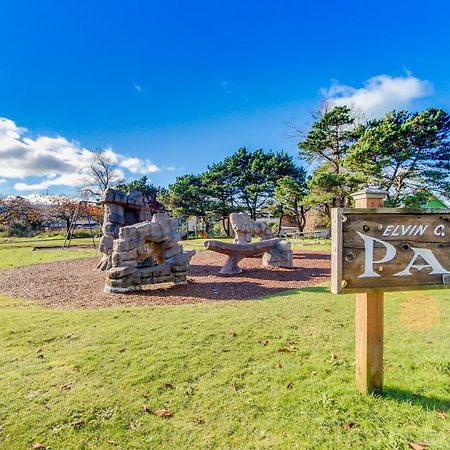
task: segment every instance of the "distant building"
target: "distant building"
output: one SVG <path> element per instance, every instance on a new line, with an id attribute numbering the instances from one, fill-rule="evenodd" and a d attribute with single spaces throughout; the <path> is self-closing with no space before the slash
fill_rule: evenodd
<path id="1" fill-rule="evenodd" d="M 449 208 L 449 205 L 445 203 L 443 199 L 438 198 L 435 194 L 430 193 L 430 194 L 426 202 L 420 205 L 421 208 Z"/>

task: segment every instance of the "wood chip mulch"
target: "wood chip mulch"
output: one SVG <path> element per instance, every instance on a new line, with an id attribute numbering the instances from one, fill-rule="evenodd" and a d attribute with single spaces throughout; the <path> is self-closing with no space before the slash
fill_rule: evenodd
<path id="1" fill-rule="evenodd" d="M 330 255 L 300 249 L 294 255 L 294 269 L 280 268 L 265 269 L 261 267 L 261 258 L 247 258 L 240 263 L 243 273 L 233 276 L 223 276 L 218 273 L 227 257 L 208 251 L 198 251 L 191 261 L 187 285 L 177 286 L 170 284 L 148 286 L 142 291 L 124 294 L 107 294 L 103 292 L 105 274 L 95 269 L 98 259 L 86 259 L 35 265 L 11 269 L 0 272 L 0 293 L 8 295 L 32 300 L 49 307 L 64 308 L 78 308 L 107 307 L 120 304 L 133 305 L 172 305 L 215 302 L 219 301 L 256 299 L 275 293 L 325 282 L 330 276 Z"/>

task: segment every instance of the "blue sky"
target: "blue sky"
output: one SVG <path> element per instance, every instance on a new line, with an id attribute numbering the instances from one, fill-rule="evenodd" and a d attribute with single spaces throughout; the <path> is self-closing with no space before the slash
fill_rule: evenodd
<path id="1" fill-rule="evenodd" d="M 349 101 L 369 118 L 395 108 L 417 109 L 432 105 L 450 109 L 450 6 L 444 1 L 420 2 L 343 2 L 169 1 L 7 1 L 0 0 L 0 153 L 0 194 L 26 194 L 35 192 L 74 193 L 79 173 L 89 157 L 88 149 L 97 147 L 108 148 L 126 177 L 132 180 L 146 171 L 154 183 L 166 185 L 183 173 L 197 173 L 241 147 L 280 150 L 296 155 L 296 141 L 288 124 L 305 130 L 311 122 L 310 114 L 325 100 L 338 104 Z"/>

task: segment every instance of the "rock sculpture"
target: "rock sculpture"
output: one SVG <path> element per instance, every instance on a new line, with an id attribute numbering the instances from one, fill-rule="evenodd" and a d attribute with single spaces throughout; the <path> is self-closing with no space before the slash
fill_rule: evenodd
<path id="1" fill-rule="evenodd" d="M 267 224 L 266 222 L 252 220 L 247 214 L 241 213 L 230 213 L 229 219 L 233 230 L 235 234 L 235 243 L 239 244 L 250 243 L 253 235 L 259 236 L 261 240 L 265 240 L 274 238 L 271 228 Z"/>
<path id="2" fill-rule="evenodd" d="M 241 273 L 242 269 L 239 266 L 239 262 L 246 257 L 258 256 L 262 256 L 262 263 L 264 267 L 293 267 L 293 254 L 291 248 L 291 244 L 286 240 L 274 238 L 271 229 L 265 222 L 252 220 L 249 216 L 243 213 L 232 213 L 230 216 L 230 221 L 235 234 L 234 244 L 211 240 L 206 241 L 204 245 L 209 250 L 228 255 L 228 257 L 225 264 L 220 271 L 221 274 L 231 275 Z M 251 243 L 252 235 L 256 235 L 260 237 L 260 241 Z"/>
<path id="3" fill-rule="evenodd" d="M 97 268 L 104 271 L 110 269 L 112 265 L 111 257 L 113 249 L 113 242 L 119 235 L 120 227 L 132 225 L 152 219 L 152 215 L 148 203 L 144 195 L 140 191 L 132 190 L 127 194 L 121 191 L 109 188 L 102 195 L 100 201 L 104 207 L 104 217 L 102 229 L 102 235 L 99 245 L 99 249 L 104 255 Z"/>
<path id="4" fill-rule="evenodd" d="M 186 275 L 189 262 L 195 251 L 183 251 L 183 247 L 178 243 L 180 236 L 178 232 L 178 219 L 170 218 L 166 213 L 158 213 L 153 216 L 152 220 L 121 227 L 118 233 L 118 238 L 113 240 L 112 245 L 111 262 L 112 266 L 107 272 L 107 279 L 105 287 L 105 293 L 120 293 L 139 290 L 145 285 L 167 282 L 172 282 L 177 285 L 186 283 Z"/>

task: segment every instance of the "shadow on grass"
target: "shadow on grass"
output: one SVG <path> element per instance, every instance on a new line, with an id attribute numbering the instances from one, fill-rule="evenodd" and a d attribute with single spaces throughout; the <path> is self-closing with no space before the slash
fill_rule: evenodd
<path id="1" fill-rule="evenodd" d="M 445 411 L 450 410 L 450 398 L 441 398 L 433 396 L 427 396 L 394 387 L 384 387 L 382 394 L 378 397 L 393 400 L 400 402 L 405 402 L 419 406 L 426 410 Z"/>
<path id="2" fill-rule="evenodd" d="M 330 288 L 327 286 L 307 286 L 309 287 L 305 287 L 299 288 L 299 291 L 315 293 L 330 293 Z"/>

